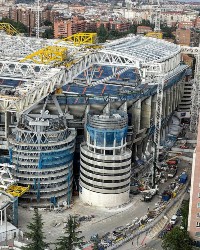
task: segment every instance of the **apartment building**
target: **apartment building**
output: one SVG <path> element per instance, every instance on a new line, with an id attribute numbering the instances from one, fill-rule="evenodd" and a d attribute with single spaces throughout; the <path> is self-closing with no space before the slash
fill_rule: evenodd
<path id="1" fill-rule="evenodd" d="M 189 29 L 177 29 L 176 32 L 176 40 L 177 44 L 190 46 L 191 40 L 191 30 Z"/>
<path id="2" fill-rule="evenodd" d="M 137 29 L 137 34 L 145 34 L 149 32 L 152 32 L 152 28 L 147 26 L 138 26 Z"/>
<path id="3" fill-rule="evenodd" d="M 198 129 L 197 144 L 196 148 L 193 154 L 192 172 L 191 181 L 190 200 L 189 208 L 188 225 L 188 231 L 191 237 L 196 241 L 199 246 L 200 244 L 200 120 L 199 122 Z"/>
<path id="4" fill-rule="evenodd" d="M 57 38 L 64 38 L 72 35 L 72 23 L 71 19 L 63 18 L 64 17 L 59 18 L 59 17 L 54 20 L 54 37 Z"/>
<path id="5" fill-rule="evenodd" d="M 128 22 L 124 22 L 119 20 L 115 21 L 110 21 L 110 30 L 116 30 L 120 32 L 125 32 L 129 30 L 130 29 L 130 25 L 132 25 Z"/>
<path id="6" fill-rule="evenodd" d="M 87 22 L 83 17 L 75 16 L 71 18 L 69 18 L 59 17 L 55 19 L 54 24 L 54 37 L 57 38 L 62 38 L 70 36 L 77 33 L 82 32 L 88 31 L 88 29 L 90 29 L 95 28 L 94 23 L 95 22 Z"/>
<path id="7" fill-rule="evenodd" d="M 197 17 L 195 21 L 195 28 L 200 29 L 200 17 Z"/>
<path id="8" fill-rule="evenodd" d="M 161 13 L 161 22 L 166 24 L 166 25 L 170 27 L 176 25 L 178 23 L 183 22 L 187 22 L 196 20 L 197 16 L 198 16 L 198 12 L 196 11 L 186 12 L 188 11 L 166 11 Z"/>
<path id="9" fill-rule="evenodd" d="M 37 10 L 31 7 L 17 6 L 15 6 L 9 9 L 9 14 L 6 16 L 15 21 L 23 23 L 24 25 L 28 27 L 30 35 L 32 31 L 32 30 L 35 26 L 36 20 Z M 54 18 L 60 14 L 56 11 L 53 11 L 47 7 L 40 10 L 40 24 L 42 25 L 43 22 L 46 21 L 54 22 Z M 0 10 L 0 14 L 1 16 L 1 12 Z"/>
<path id="10" fill-rule="evenodd" d="M 178 28 L 181 29 L 190 29 L 194 27 L 195 25 L 195 21 L 183 21 L 178 23 Z"/>

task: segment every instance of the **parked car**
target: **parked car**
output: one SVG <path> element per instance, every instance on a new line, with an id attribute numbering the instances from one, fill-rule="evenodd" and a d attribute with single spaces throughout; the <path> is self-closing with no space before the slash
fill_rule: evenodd
<path id="1" fill-rule="evenodd" d="M 166 227 L 167 232 L 168 231 L 171 231 L 173 227 L 173 224 L 169 223 Z"/>
<path id="2" fill-rule="evenodd" d="M 176 213 L 176 216 L 181 216 L 182 215 L 181 210 L 182 209 L 178 209 Z"/>
<path id="3" fill-rule="evenodd" d="M 161 231 L 158 235 L 158 237 L 162 239 L 167 233 L 167 229 L 166 231 L 165 229 Z"/>
<path id="4" fill-rule="evenodd" d="M 171 224 L 175 225 L 177 221 L 177 215 L 173 215 L 170 221 Z"/>

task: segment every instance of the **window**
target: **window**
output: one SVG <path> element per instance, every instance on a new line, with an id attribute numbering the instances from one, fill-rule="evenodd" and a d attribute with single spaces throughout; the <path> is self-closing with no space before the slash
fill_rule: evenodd
<path id="1" fill-rule="evenodd" d="M 197 203 L 197 208 L 200 208 L 200 202 Z"/>
<path id="2" fill-rule="evenodd" d="M 200 193 L 198 193 L 198 198 L 200 198 Z"/>
<path id="3" fill-rule="evenodd" d="M 200 218 L 200 213 L 197 213 L 197 218 Z"/>
<path id="4" fill-rule="evenodd" d="M 196 222 L 196 227 L 200 227 L 200 222 Z"/>
<path id="5" fill-rule="evenodd" d="M 200 232 L 196 232 L 195 235 L 196 237 L 200 237 Z"/>

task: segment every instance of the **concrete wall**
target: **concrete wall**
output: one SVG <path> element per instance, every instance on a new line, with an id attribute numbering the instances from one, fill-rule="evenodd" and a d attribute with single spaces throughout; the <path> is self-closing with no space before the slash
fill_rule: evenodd
<path id="1" fill-rule="evenodd" d="M 123 193 L 115 194 L 105 194 L 93 192 L 83 187 L 82 186 L 82 191 L 80 194 L 80 198 L 83 202 L 88 204 L 92 206 L 105 207 L 116 207 L 118 206 L 126 203 L 129 202 L 129 190 Z"/>

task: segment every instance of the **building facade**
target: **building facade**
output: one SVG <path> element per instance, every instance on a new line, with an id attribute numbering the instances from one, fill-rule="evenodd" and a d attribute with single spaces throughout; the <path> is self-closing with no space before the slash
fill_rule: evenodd
<path id="1" fill-rule="evenodd" d="M 197 145 L 193 155 L 192 172 L 191 181 L 190 200 L 189 208 L 188 225 L 188 231 L 191 237 L 200 244 L 200 120 L 199 123 L 198 128 Z"/>
<path id="2" fill-rule="evenodd" d="M 102 115 L 95 115 L 90 112 L 87 116 L 87 123 L 86 128 L 87 138 L 86 143 L 81 145 L 80 187 L 79 197 L 82 201 L 90 205 L 106 207 L 113 207 L 121 205 L 129 201 L 130 178 L 131 168 L 131 150 L 127 148 L 126 138 L 128 127 L 128 117 L 125 112 L 112 110 L 110 113 L 106 113 Z"/>

